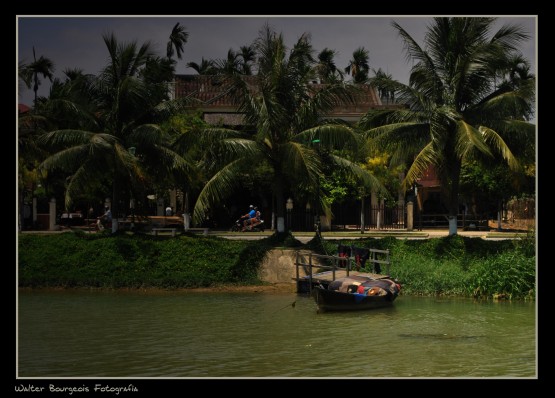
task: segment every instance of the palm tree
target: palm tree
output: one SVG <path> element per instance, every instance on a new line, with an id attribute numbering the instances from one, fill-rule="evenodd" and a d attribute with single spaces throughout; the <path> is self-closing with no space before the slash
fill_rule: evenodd
<path id="1" fill-rule="evenodd" d="M 368 77 L 369 67 L 369 51 L 362 47 L 358 47 L 353 53 L 353 58 L 349 61 L 349 65 L 345 68 L 345 72 L 353 77 L 354 83 L 362 83 L 366 81 Z"/>
<path id="2" fill-rule="evenodd" d="M 329 83 L 335 83 L 341 81 L 343 78 L 343 73 L 336 67 L 334 59 L 335 55 L 337 54 L 335 50 L 324 48 L 318 55 L 318 63 L 316 66 L 316 72 L 320 80 L 320 83 L 326 84 Z"/>
<path id="3" fill-rule="evenodd" d="M 227 75 L 236 74 L 241 74 L 240 67 L 240 61 L 238 60 L 239 54 L 234 51 L 234 50 L 230 48 L 225 59 L 219 59 L 214 62 L 215 67 L 219 74 L 229 74 Z"/>
<path id="4" fill-rule="evenodd" d="M 179 21 L 173 28 L 168 40 L 167 47 L 167 58 L 171 59 L 176 52 L 178 59 L 182 59 L 183 48 L 187 41 L 189 35 L 184 26 L 181 26 Z"/>
<path id="5" fill-rule="evenodd" d="M 420 46 L 396 21 L 393 25 L 403 40 L 408 56 L 416 61 L 411 71 L 409 86 L 392 81 L 388 85 L 398 93 L 399 102 L 407 104 L 408 109 L 383 111 L 369 111 L 361 121 L 376 145 L 392 154 L 392 160 L 397 163 L 405 161 L 410 164 L 403 186 L 408 189 L 430 166 L 435 168 L 448 197 L 449 225 L 449 235 L 457 234 L 457 222 L 460 169 L 467 160 L 482 156 L 502 158 L 513 169 L 518 169 L 517 153 L 534 145 L 535 127 L 523 119 L 531 110 L 531 102 L 535 95 L 532 84 L 513 88 L 507 85 L 496 86 L 496 78 L 517 51 L 517 44 L 528 37 L 519 26 L 506 25 L 502 27 L 489 38 L 495 18 L 455 18 L 435 18 L 424 39 L 424 46 Z"/>
<path id="6" fill-rule="evenodd" d="M 346 125 L 320 122 L 320 117 L 338 103 L 352 99 L 345 84 L 330 85 L 318 90 L 311 86 L 314 75 L 313 49 L 306 34 L 299 38 L 290 51 L 285 47 L 283 36 L 275 33 L 266 25 L 260 32 L 259 37 L 254 43 L 258 61 L 257 66 L 258 73 L 255 86 L 250 88 L 245 79 L 238 75 L 231 76 L 230 91 L 239 103 L 239 112 L 244 115 L 245 124 L 255 131 L 254 135 L 243 134 L 237 131 L 221 128 L 206 129 L 204 133 L 218 140 L 224 164 L 205 185 L 199 196 L 194 209 L 194 219 L 199 222 L 211 207 L 218 203 L 236 188 L 241 174 L 253 169 L 253 165 L 263 165 L 268 168 L 267 177 L 270 181 L 277 208 L 277 233 L 284 232 L 285 192 L 301 187 L 310 189 L 319 209 L 323 209 L 317 190 L 323 167 L 320 154 L 334 148 L 357 148 L 358 137 L 352 129 Z M 348 159 L 329 153 L 329 161 L 355 174 L 366 186 L 377 186 L 377 180 Z M 314 142 L 320 142 L 315 147 Z"/>
<path id="7" fill-rule="evenodd" d="M 201 59 L 201 63 L 199 64 L 195 62 L 191 62 L 187 63 L 187 67 L 194 69 L 199 75 L 212 75 L 216 74 L 217 69 L 216 68 L 213 60 L 207 60 L 202 57 Z"/>
<path id="8" fill-rule="evenodd" d="M 247 75 L 253 75 L 252 66 L 253 62 L 254 64 L 256 52 L 252 46 L 241 46 L 238 54 L 241 58 L 240 63 L 240 70 L 242 74 Z"/>
<path id="9" fill-rule="evenodd" d="M 136 42 L 120 44 L 113 35 L 103 35 L 109 54 L 109 62 L 101 72 L 82 93 L 94 105 L 93 112 L 71 101 L 58 100 L 77 113 L 82 110 L 81 119 L 90 121 L 85 125 L 88 129 L 82 129 L 80 123 L 77 127 L 50 131 L 43 136 L 43 141 L 54 153 L 42 162 L 41 168 L 47 171 L 59 169 L 70 174 L 65 196 L 66 206 L 92 181 L 107 178 L 112 182 L 112 211 L 115 221 L 118 216 L 118 205 L 121 191 L 149 178 L 148 166 L 156 164 L 156 172 L 160 174 L 184 173 L 190 167 L 177 153 L 170 149 L 171 142 L 156 123 L 179 109 L 175 101 L 162 101 L 161 96 L 153 95 L 149 88 L 152 83 L 140 78 L 142 68 L 153 55 L 148 42 L 138 47 Z M 113 231 L 117 230 L 116 220 L 111 227 Z"/>
<path id="10" fill-rule="evenodd" d="M 369 84 L 377 89 L 381 100 L 385 99 L 388 104 L 391 101 L 393 103 L 395 99 L 395 90 L 390 87 L 390 83 L 393 79 L 392 75 L 385 72 L 380 68 L 377 71 L 373 69 L 374 77 L 369 79 Z"/>
<path id="11" fill-rule="evenodd" d="M 37 95 L 39 87 L 41 83 L 39 76 L 40 74 L 44 78 L 48 78 L 52 83 L 54 69 L 54 65 L 51 60 L 41 55 L 37 61 L 36 56 L 35 49 L 33 46 L 33 57 L 34 61 L 27 65 L 23 65 L 20 75 L 27 86 L 29 88 L 33 87 L 34 95 L 34 99 L 35 107 L 37 104 Z"/>

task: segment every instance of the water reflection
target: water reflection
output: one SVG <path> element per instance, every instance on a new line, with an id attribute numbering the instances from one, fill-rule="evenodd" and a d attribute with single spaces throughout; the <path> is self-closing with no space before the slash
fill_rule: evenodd
<path id="1" fill-rule="evenodd" d="M 291 293 L 111 292 L 65 291 L 59 292 L 36 291 L 19 293 L 18 372 L 19 377 L 536 377 L 536 353 L 535 304 L 524 302 L 477 302 L 465 299 L 441 299 L 400 296 L 393 307 L 357 312 L 335 312 L 317 313 L 313 298 Z"/>

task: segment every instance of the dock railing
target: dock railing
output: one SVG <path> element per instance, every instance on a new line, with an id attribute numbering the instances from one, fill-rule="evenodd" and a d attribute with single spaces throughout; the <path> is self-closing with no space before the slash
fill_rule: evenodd
<path id="1" fill-rule="evenodd" d="M 344 257 L 329 255 L 315 254 L 311 252 L 305 252 L 297 251 L 295 263 L 296 271 L 296 277 L 297 285 L 300 279 L 301 280 L 299 267 L 303 267 L 304 270 L 309 282 L 309 292 L 312 292 L 313 278 L 313 268 L 328 270 L 332 270 L 332 281 L 336 280 L 336 271 L 339 269 L 346 271 L 346 277 L 357 266 L 354 257 Z M 390 274 L 390 255 L 389 250 L 369 249 L 370 253 L 370 257 L 367 263 L 370 263 L 374 268 L 376 264 L 385 264 L 387 276 Z M 377 258 L 380 255 L 385 255 L 385 260 Z M 317 259 L 316 263 L 312 260 Z M 308 256 L 308 262 L 305 261 Z"/>

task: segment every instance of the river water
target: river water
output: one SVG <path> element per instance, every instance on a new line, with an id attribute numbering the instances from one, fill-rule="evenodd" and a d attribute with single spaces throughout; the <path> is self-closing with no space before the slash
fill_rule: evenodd
<path id="1" fill-rule="evenodd" d="M 307 378 L 311 377 L 404 378 L 537 378 L 536 302 L 497 302 L 455 298 L 431 298 L 399 296 L 392 307 L 358 312 L 317 312 L 314 300 L 308 296 L 291 293 L 239 293 L 235 292 L 203 293 L 187 291 L 19 291 L 16 372 L 20 378 L 83 377 L 147 378 L 264 377 Z"/>

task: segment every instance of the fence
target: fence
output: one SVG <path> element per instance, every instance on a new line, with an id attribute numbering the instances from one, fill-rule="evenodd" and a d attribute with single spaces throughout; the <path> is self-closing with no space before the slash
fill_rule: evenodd
<path id="1" fill-rule="evenodd" d="M 406 208 L 403 206 L 398 206 L 390 207 L 374 205 L 365 207 L 364 216 L 364 222 L 365 230 L 388 230 L 406 229 Z M 355 208 L 349 208 L 347 212 L 345 208 L 340 207 L 333 212 L 335 217 L 332 223 L 332 229 L 361 229 L 361 215 L 360 204 Z"/>

